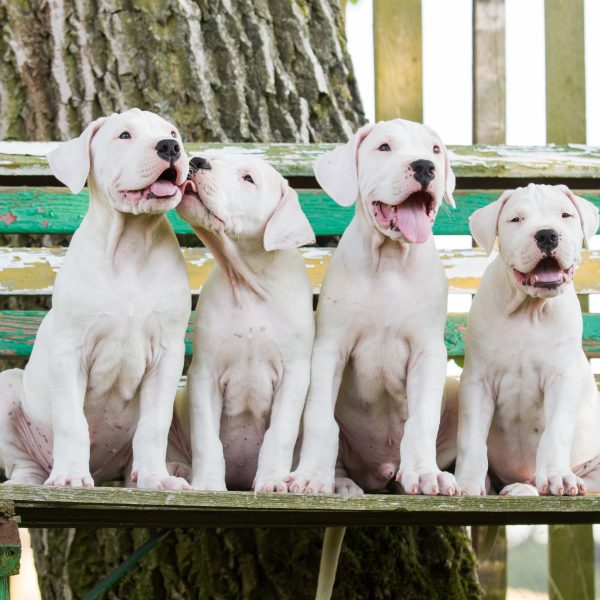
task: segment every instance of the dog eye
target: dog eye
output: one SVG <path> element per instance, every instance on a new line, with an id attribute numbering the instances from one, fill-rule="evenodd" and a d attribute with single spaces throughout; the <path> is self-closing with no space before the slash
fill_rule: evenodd
<path id="1" fill-rule="evenodd" d="M 242 179 L 245 181 L 254 184 L 254 181 L 251 175 L 249 174 L 247 174 L 242 177 Z"/>
<path id="2" fill-rule="evenodd" d="M 389 144 L 387 143 L 382 143 L 378 148 L 378 150 L 383 152 L 387 152 L 391 151 L 391 148 Z"/>
<path id="3" fill-rule="evenodd" d="M 441 150 L 440 146 L 436 145 L 434 145 L 433 148 L 433 152 L 434 154 L 438 154 L 442 151 Z"/>
<path id="4" fill-rule="evenodd" d="M 175 137 L 176 139 L 177 135 L 175 131 L 171 131 L 171 135 L 174 139 Z"/>
<path id="5" fill-rule="evenodd" d="M 509 222 L 513 223 L 520 222 L 521 220 L 521 218 L 517 216 L 518 217 L 513 217 Z"/>
<path id="6" fill-rule="evenodd" d="M 123 131 L 119 136 L 120 139 L 131 139 L 131 134 L 127 131 Z"/>
<path id="7" fill-rule="evenodd" d="M 562 218 L 566 218 L 573 217 L 573 215 L 569 213 L 563 212 L 562 214 Z"/>

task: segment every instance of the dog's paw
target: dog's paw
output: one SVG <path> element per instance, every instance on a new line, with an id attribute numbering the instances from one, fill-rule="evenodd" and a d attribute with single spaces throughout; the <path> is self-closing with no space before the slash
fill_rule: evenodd
<path id="1" fill-rule="evenodd" d="M 258 472 L 254 481 L 253 488 L 255 492 L 265 492 L 288 493 L 288 486 L 285 480 L 287 474 L 267 473 L 262 473 Z"/>
<path id="2" fill-rule="evenodd" d="M 586 494 L 586 489 L 583 480 L 570 471 L 562 473 L 558 472 L 536 473 L 535 486 L 540 495 L 568 495 L 573 496 Z"/>
<path id="3" fill-rule="evenodd" d="M 334 493 L 334 483 L 333 479 L 329 479 L 322 474 L 297 471 L 285 477 L 285 482 L 288 486 L 288 490 L 293 493 L 322 494 L 330 494 Z"/>
<path id="4" fill-rule="evenodd" d="M 396 479 L 401 485 L 405 494 L 412 495 L 420 494 L 427 495 L 447 495 L 451 496 L 459 494 L 459 488 L 453 475 L 447 472 L 437 471 L 418 472 L 414 470 L 399 471 Z"/>
<path id="5" fill-rule="evenodd" d="M 358 486 L 353 480 L 347 477 L 336 477 L 334 483 L 335 489 L 335 493 L 345 497 L 352 496 L 363 495 L 364 493 L 363 489 Z"/>
<path id="6" fill-rule="evenodd" d="M 138 474 L 135 479 L 137 489 L 143 489 L 158 490 L 162 489 L 169 490 L 187 490 L 191 489 L 190 484 L 183 478 L 166 474 Z"/>
<path id="7" fill-rule="evenodd" d="M 457 481 L 458 493 L 463 496 L 486 496 L 486 481 L 478 478 L 458 478 Z"/>
<path id="8" fill-rule="evenodd" d="M 53 469 L 44 483 L 45 486 L 58 487 L 82 487 L 89 488 L 94 487 L 94 481 L 89 471 L 75 471 L 57 470 Z"/>
<path id="9" fill-rule="evenodd" d="M 225 483 L 224 479 L 216 478 L 192 478 L 191 488 L 196 491 L 227 491 L 226 483 Z"/>
<path id="10" fill-rule="evenodd" d="M 517 482 L 506 486 L 499 492 L 499 495 L 504 496 L 539 496 L 538 491 L 535 486 L 529 484 Z"/>

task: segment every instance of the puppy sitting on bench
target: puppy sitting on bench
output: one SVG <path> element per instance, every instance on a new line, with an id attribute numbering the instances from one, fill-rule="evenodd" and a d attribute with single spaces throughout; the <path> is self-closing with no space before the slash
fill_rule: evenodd
<path id="1" fill-rule="evenodd" d="M 52 307 L 42 322 L 26 370 L 11 369 L 0 374 L 0 462 L 11 484 L 39 484 L 80 487 L 123 476 L 136 481 L 139 488 L 189 488 L 185 480 L 167 474 L 166 451 L 174 397 L 184 358 L 184 336 L 190 309 L 189 283 L 179 245 L 164 213 L 179 204 L 189 165 L 176 127 L 155 114 L 134 109 L 93 121 L 78 138 L 65 143 L 48 155 L 53 174 L 77 194 L 89 179 L 89 208 L 73 238 L 55 282 Z"/>
<path id="2" fill-rule="evenodd" d="M 486 475 L 500 494 L 521 495 L 575 495 L 600 487 L 600 401 L 593 374 L 582 348 L 582 315 L 572 280 L 582 246 L 597 230 L 599 221 L 597 208 L 585 199 L 575 196 L 567 186 L 532 185 L 507 191 L 495 202 L 473 213 L 470 222 L 472 235 L 489 255 L 498 236 L 499 254 L 486 270 L 470 311 L 467 329 L 465 367 L 461 377 L 458 447 L 456 474 L 459 486 L 465 495 L 479 495 L 491 490 Z"/>
<path id="3" fill-rule="evenodd" d="M 189 222 L 214 255 L 217 263 L 203 287 L 198 300 L 194 336 L 194 357 L 188 375 L 187 392 L 179 395 L 168 457 L 176 462 L 189 464 L 191 451 L 192 462 L 191 485 L 197 490 L 225 490 L 288 491 L 284 479 L 290 470 L 302 411 L 309 383 L 311 353 L 314 329 L 311 287 L 302 257 L 296 247 L 314 242 L 314 234 L 299 204 L 296 193 L 272 167 L 258 158 L 221 154 L 208 158 L 193 158 L 191 179 L 177 210 L 180 216 Z"/>

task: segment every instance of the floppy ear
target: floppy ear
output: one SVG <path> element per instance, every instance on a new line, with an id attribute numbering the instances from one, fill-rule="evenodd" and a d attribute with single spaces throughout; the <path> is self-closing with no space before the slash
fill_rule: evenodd
<path id="1" fill-rule="evenodd" d="M 358 193 L 357 155 L 360 145 L 375 125 L 368 123 L 360 128 L 346 144 L 321 156 L 315 161 L 313 168 L 317 181 L 322 188 L 334 201 L 342 206 L 351 206 L 356 200 Z"/>
<path id="2" fill-rule="evenodd" d="M 588 247 L 589 239 L 597 232 L 600 220 L 598 210 L 594 204 L 584 198 L 577 196 L 565 185 L 560 185 L 559 187 L 569 198 L 575 207 L 579 215 L 582 227 L 584 239 L 584 247 Z"/>
<path id="3" fill-rule="evenodd" d="M 497 235 L 499 216 L 504 205 L 515 190 L 507 190 L 495 201 L 482 208 L 475 211 L 469 219 L 470 230 L 473 237 L 479 245 L 483 247 L 487 255 L 492 252 Z"/>
<path id="4" fill-rule="evenodd" d="M 79 193 L 84 186 L 90 169 L 90 145 L 92 138 L 105 121 L 107 117 L 102 117 L 89 124 L 79 137 L 63 143 L 56 149 L 50 152 L 47 157 L 52 173 L 74 193 Z"/>
<path id="5" fill-rule="evenodd" d="M 283 178 L 281 198 L 266 225 L 263 240 L 264 247 L 266 251 L 281 249 L 294 248 L 315 242 L 315 235 L 308 220 L 300 206 L 297 194 L 289 185 L 287 181 Z"/>

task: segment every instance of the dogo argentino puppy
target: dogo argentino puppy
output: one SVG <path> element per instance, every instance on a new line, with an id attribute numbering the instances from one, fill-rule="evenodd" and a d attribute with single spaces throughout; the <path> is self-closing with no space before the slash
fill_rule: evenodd
<path id="1" fill-rule="evenodd" d="M 598 210 L 590 202 L 573 194 L 567 186 L 532 185 L 507 191 L 495 202 L 473 213 L 470 222 L 472 235 L 489 255 L 498 236 L 500 253 L 487 268 L 473 302 L 468 321 L 465 366 L 460 382 L 458 451 L 456 474 L 462 493 L 472 495 L 485 494 L 488 469 L 492 484 L 501 494 L 522 495 L 536 494 L 575 495 L 584 493 L 586 487 L 598 489 L 600 482 L 600 403 L 592 371 L 581 346 L 582 330 L 581 310 L 572 281 L 582 246 L 598 229 Z"/>
<path id="2" fill-rule="evenodd" d="M 164 213 L 179 203 L 188 172 L 188 161 L 176 127 L 155 114 L 134 109 L 94 120 L 78 138 L 68 141 L 47 156 L 54 175 L 77 194 L 88 180 L 90 198 L 88 211 L 73 238 L 55 282 L 51 309 L 40 325 L 31 357 L 24 371 L 13 369 L 0 375 L 0 459 L 10 483 L 91 487 L 95 482 L 129 475 L 142 488 L 189 488 L 184 479 L 169 476 L 166 467 L 167 440 L 174 398 L 184 359 L 184 336 L 190 309 L 190 289 L 179 245 Z"/>
<path id="3" fill-rule="evenodd" d="M 176 406 L 174 428 L 180 432 L 172 438 L 171 448 L 179 451 L 178 461 L 189 462 L 188 442 L 192 458 L 191 485 L 197 490 L 226 490 L 288 491 L 284 479 L 289 473 L 310 377 L 310 357 L 314 333 L 312 290 L 298 246 L 314 242 L 314 234 L 300 206 L 296 193 L 271 166 L 258 158 L 220 153 L 210 158 L 193 157 L 191 179 L 177 210 L 212 251 L 217 261 L 199 296 L 194 334 L 194 356 L 188 375 L 187 394 L 181 394 Z"/>
<path id="4" fill-rule="evenodd" d="M 356 201 L 356 215 L 341 239 L 325 278 L 317 310 L 316 336 L 312 358 L 311 381 L 303 422 L 303 440 L 299 465 L 288 481 L 291 492 L 332 493 L 335 489 L 342 494 L 381 490 L 396 478 L 408 494 L 452 494 L 456 492 L 454 476 L 440 471 L 436 462 L 436 438 L 439 464 L 446 466 L 454 460 L 455 412 L 444 406 L 442 434 L 438 435 L 447 362 L 444 338 L 447 298 L 447 281 L 430 231 L 444 195 L 452 206 L 455 181 L 444 144 L 430 128 L 413 122 L 396 120 L 363 126 L 346 145 L 320 157 L 315 164 L 316 177 L 325 191 L 338 203 L 348 207 Z"/>

